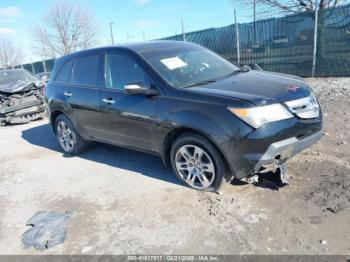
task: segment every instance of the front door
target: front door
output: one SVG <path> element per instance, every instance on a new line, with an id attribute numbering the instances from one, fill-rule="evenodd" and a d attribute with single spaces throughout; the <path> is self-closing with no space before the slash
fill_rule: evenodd
<path id="1" fill-rule="evenodd" d="M 106 54 L 104 64 L 105 88 L 101 89 L 100 98 L 100 109 L 105 130 L 105 135 L 111 143 L 152 151 L 156 149 L 154 135 L 154 131 L 156 120 L 156 110 L 157 96 L 150 97 L 145 95 L 133 95 L 126 93 L 124 88 L 126 84 L 138 82 L 143 82 L 147 88 L 154 88 L 150 77 L 135 59 L 128 54 L 116 52 Z"/>

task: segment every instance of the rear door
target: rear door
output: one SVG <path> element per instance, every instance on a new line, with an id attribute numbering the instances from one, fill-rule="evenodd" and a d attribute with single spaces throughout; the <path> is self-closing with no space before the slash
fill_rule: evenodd
<path id="1" fill-rule="evenodd" d="M 100 138 L 103 131 L 103 127 L 101 124 L 101 116 L 99 110 L 99 96 L 101 81 L 101 63 L 102 55 L 95 53 L 90 53 L 75 58 L 71 75 L 70 86 L 66 88 L 65 93 L 69 107 L 69 116 L 80 133 L 84 138 L 93 139 Z"/>
<path id="2" fill-rule="evenodd" d="M 54 110 L 59 109 L 65 111 L 67 104 L 68 103 L 66 94 L 70 84 L 70 81 L 72 69 L 74 63 L 74 59 L 70 59 L 72 60 L 65 61 L 64 63 L 59 69 L 55 77 L 48 85 L 45 92 L 48 99 L 50 99 L 48 102 L 50 106 L 50 110 Z"/>
<path id="3" fill-rule="evenodd" d="M 150 76 L 136 59 L 131 54 L 127 53 L 114 51 L 105 54 L 104 65 L 105 86 L 101 89 L 100 108 L 102 116 L 102 120 L 105 127 L 105 134 L 109 141 L 116 144 L 152 151 L 156 149 L 154 141 L 154 132 L 156 117 L 156 104 L 158 100 L 157 96 L 150 97 L 146 95 L 133 95 L 126 93 L 124 88 L 126 84 L 138 82 L 142 82 L 149 88 L 156 88 Z"/>

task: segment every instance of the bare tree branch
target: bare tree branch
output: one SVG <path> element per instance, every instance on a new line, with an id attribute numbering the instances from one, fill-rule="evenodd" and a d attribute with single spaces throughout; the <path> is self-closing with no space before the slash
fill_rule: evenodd
<path id="1" fill-rule="evenodd" d="M 291 14 L 301 12 L 314 11 L 316 7 L 316 4 L 318 4 L 319 9 L 325 9 L 348 3 L 350 2 L 349 0 L 256 0 L 257 10 L 257 15 L 259 19 L 266 18 L 273 16 L 287 14 Z M 239 6 L 253 6 L 253 0 L 233 0 L 233 4 Z"/>
<path id="2" fill-rule="evenodd" d="M 50 58 L 63 55 L 90 47 L 95 43 L 98 30 L 91 13 L 87 8 L 75 3 L 73 3 L 66 1 L 58 1 L 50 7 L 42 18 L 42 22 L 39 26 L 37 24 L 32 27 L 32 31 L 36 44 L 33 48 L 33 51 L 44 58 Z"/>
<path id="3" fill-rule="evenodd" d="M 2 37 L 0 39 L 0 67 L 3 68 L 12 67 L 18 65 L 22 63 L 24 59 L 24 55 L 22 49 L 19 45 L 16 45 L 15 42 L 8 38 Z"/>

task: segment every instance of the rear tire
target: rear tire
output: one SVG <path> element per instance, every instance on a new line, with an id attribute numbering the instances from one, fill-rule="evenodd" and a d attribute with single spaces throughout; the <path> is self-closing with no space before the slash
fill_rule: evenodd
<path id="1" fill-rule="evenodd" d="M 185 133 L 176 139 L 172 145 L 170 153 L 170 158 L 172 169 L 178 179 L 183 183 L 191 188 L 204 191 L 217 192 L 221 186 L 224 180 L 223 178 L 226 171 L 225 163 L 220 153 L 214 145 L 208 140 L 202 136 L 194 133 Z"/>
<path id="2" fill-rule="evenodd" d="M 71 122 L 65 115 L 61 114 L 56 118 L 55 123 L 55 133 L 59 143 L 62 149 L 65 153 L 74 155 L 86 151 L 88 148 L 90 143 L 82 138 L 79 134 L 74 127 Z"/>

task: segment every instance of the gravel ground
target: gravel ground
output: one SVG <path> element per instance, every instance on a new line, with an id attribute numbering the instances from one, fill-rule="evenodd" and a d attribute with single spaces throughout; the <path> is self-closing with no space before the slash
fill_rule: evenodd
<path id="1" fill-rule="evenodd" d="M 222 195 L 195 191 L 180 185 L 169 170 L 163 167 L 160 158 L 133 151 L 99 144 L 77 157 L 68 157 L 63 155 L 46 121 L 39 121 L 25 125 L 0 128 L 0 254 L 192 254 L 350 254 L 350 140 L 349 136 L 350 122 L 350 78 L 306 79 L 317 93 L 325 114 L 325 133 L 320 142 L 298 155 L 289 162 L 290 185 L 282 188 L 271 187 L 267 185 L 228 184 L 224 186 Z M 72 211 L 73 215 L 69 224 L 66 241 L 60 245 L 44 251 L 24 248 L 21 242 L 21 235 L 27 228 L 24 223 L 39 210 Z"/>

